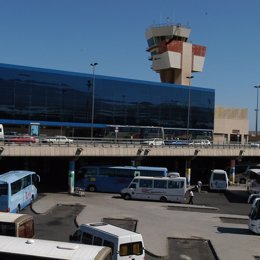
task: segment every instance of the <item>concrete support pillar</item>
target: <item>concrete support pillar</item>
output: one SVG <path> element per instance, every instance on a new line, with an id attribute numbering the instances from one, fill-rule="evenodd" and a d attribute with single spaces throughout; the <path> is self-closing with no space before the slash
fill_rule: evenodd
<path id="1" fill-rule="evenodd" d="M 74 188 L 75 176 L 75 161 L 73 160 L 72 159 L 69 163 L 69 167 L 68 182 L 68 188 L 69 188 L 68 192 L 71 194 L 75 193 L 74 192 Z"/>
<path id="2" fill-rule="evenodd" d="M 233 158 L 230 162 L 230 171 L 231 181 L 234 185 L 235 181 L 235 161 Z"/>
<path id="3" fill-rule="evenodd" d="M 191 175 L 191 159 L 186 159 L 186 177 L 187 187 L 191 186 L 190 185 Z"/>

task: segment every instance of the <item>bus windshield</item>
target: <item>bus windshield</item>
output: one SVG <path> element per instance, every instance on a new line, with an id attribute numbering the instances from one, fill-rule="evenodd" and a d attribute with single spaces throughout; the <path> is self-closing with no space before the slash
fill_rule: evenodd
<path id="1" fill-rule="evenodd" d="M 214 181 L 217 180 L 221 180 L 226 181 L 226 176 L 224 174 L 218 173 L 214 173 L 213 179 Z"/>

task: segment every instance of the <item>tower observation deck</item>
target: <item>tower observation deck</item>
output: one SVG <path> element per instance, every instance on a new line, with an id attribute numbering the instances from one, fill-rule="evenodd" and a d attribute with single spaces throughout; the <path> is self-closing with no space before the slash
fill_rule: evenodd
<path id="1" fill-rule="evenodd" d="M 206 51 L 206 47 L 188 42 L 191 29 L 178 24 L 174 25 L 166 25 L 152 26 L 148 29 L 146 31 L 145 35 L 147 40 L 148 46 L 147 50 L 151 55 L 149 59 L 153 62 L 151 68 L 158 73 L 160 73 L 161 82 L 178 84 L 181 85 L 190 85 L 191 75 L 194 72 L 202 72 L 204 64 Z"/>

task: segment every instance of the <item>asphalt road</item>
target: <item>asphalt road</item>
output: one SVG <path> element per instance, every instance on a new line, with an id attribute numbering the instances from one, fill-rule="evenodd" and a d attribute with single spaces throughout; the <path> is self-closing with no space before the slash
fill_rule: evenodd
<path id="1" fill-rule="evenodd" d="M 35 238 L 40 239 L 54 240 L 55 241 L 69 242 L 69 236 L 74 233 L 77 228 L 75 221 L 76 216 L 80 213 L 83 208 L 83 205 L 58 205 L 46 214 L 37 214 L 28 207 L 20 213 L 25 213 L 33 215 L 35 224 Z"/>
<path id="2" fill-rule="evenodd" d="M 76 216 L 80 213 L 84 206 L 78 204 L 64 205 L 59 204 L 46 214 L 39 215 L 32 212 L 30 208 L 25 209 L 22 213 L 28 213 L 34 216 L 35 222 L 35 228 L 36 238 L 68 242 L 69 240 L 69 236 L 76 230 L 77 226 L 75 220 Z M 250 205 L 247 204 L 248 192 L 241 190 L 232 190 L 225 193 L 209 192 L 204 189 L 201 193 L 195 192 L 194 195 L 194 204 L 207 206 L 216 208 L 217 214 L 233 214 L 246 216 L 249 211 Z M 190 259 L 196 260 L 197 259 L 203 260 L 218 259 L 214 253 L 214 250 L 211 245 L 210 241 L 202 239 L 179 239 L 177 240 L 172 238 L 168 240 L 168 247 L 169 251 L 168 256 L 162 259 L 182 259 L 178 256 L 186 257 L 193 256 Z M 206 210 L 202 208 L 181 208 L 169 206 L 168 210 L 186 210 L 195 211 L 203 213 Z M 102 194 L 89 193 L 88 197 L 93 200 L 97 199 L 97 204 L 99 199 L 102 199 Z M 150 260 L 159 259 L 155 256 L 147 254 L 146 259 Z M 223 221 L 231 221 L 232 224 L 236 219 L 228 219 L 223 218 Z M 123 200 L 115 194 L 114 199 Z M 122 223 L 112 223 L 122 226 Z M 156 204 L 161 202 L 152 202 Z M 104 196 L 108 196 L 105 193 Z"/>

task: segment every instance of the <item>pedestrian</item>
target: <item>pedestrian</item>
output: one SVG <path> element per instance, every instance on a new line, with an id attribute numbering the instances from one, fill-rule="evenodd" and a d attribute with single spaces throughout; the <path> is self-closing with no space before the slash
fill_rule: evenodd
<path id="1" fill-rule="evenodd" d="M 193 204 L 193 200 L 194 194 L 191 188 L 189 191 L 189 200 L 188 204 Z"/>
<path id="2" fill-rule="evenodd" d="M 203 183 L 199 180 L 197 183 L 197 187 L 199 194 L 201 192 L 202 184 Z"/>

